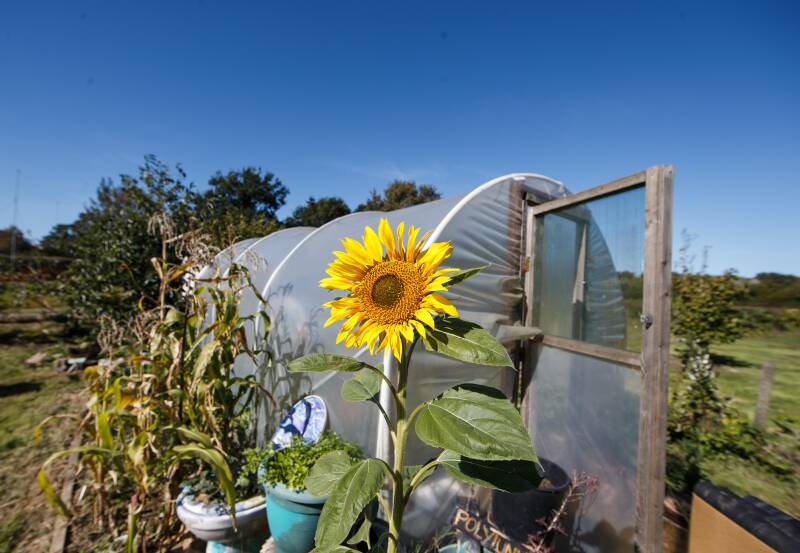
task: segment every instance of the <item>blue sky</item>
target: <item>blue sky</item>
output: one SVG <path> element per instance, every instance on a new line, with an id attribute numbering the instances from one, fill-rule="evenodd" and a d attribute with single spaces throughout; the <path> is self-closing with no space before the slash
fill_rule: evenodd
<path id="1" fill-rule="evenodd" d="M 11 196 L 17 168 L 23 172 L 19 225 L 38 239 L 55 223 L 71 221 L 92 196 L 101 177 L 134 172 L 144 153 L 153 153 L 170 163 L 181 161 L 194 182 L 203 186 L 212 172 L 256 164 L 277 174 L 292 191 L 284 215 L 311 195 L 340 195 L 353 206 L 393 177 L 435 184 L 444 195 L 464 193 L 492 177 L 515 171 L 535 171 L 559 179 L 575 192 L 662 162 L 676 165 L 675 236 L 685 227 L 711 248 L 709 267 L 713 273 L 733 266 L 746 276 L 763 270 L 800 274 L 800 170 L 800 9 L 797 2 L 513 2 L 337 2 L 2 2 L 0 16 L 0 227 L 12 222 Z"/>

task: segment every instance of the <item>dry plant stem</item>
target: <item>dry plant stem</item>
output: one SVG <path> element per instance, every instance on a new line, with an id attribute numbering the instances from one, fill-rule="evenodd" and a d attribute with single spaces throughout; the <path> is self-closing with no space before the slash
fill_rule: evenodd
<path id="1" fill-rule="evenodd" d="M 529 541 L 522 546 L 531 553 L 550 553 L 553 549 L 546 545 L 545 541 L 548 535 L 552 533 L 559 532 L 563 533 L 561 522 L 566 513 L 567 506 L 576 501 L 589 494 L 593 494 L 596 489 L 596 479 L 574 470 L 567 492 L 558 509 L 554 511 L 549 518 L 546 528 L 534 536 L 529 537 Z"/>

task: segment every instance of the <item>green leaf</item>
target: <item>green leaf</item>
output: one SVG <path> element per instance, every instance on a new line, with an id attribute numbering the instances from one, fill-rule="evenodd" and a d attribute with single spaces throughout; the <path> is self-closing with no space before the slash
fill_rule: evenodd
<path id="1" fill-rule="evenodd" d="M 331 547 L 340 544 L 348 535 L 352 526 L 360 514 L 380 490 L 387 475 L 390 471 L 387 465 L 379 459 L 370 458 L 358 462 L 350 468 L 335 486 L 328 498 L 321 513 L 315 537 L 317 547 Z"/>
<path id="2" fill-rule="evenodd" d="M 339 450 L 327 453 L 319 458 L 309 471 L 304 481 L 304 485 L 312 495 L 323 496 L 330 494 L 341 478 L 348 472 L 355 462 L 347 452 Z"/>
<path id="3" fill-rule="evenodd" d="M 213 356 L 220 344 L 218 340 L 212 339 L 203 346 L 197 357 L 194 368 L 193 377 L 193 387 L 196 387 L 197 385 L 202 379 L 206 369 Z"/>
<path id="4" fill-rule="evenodd" d="M 530 461 L 490 461 L 473 459 L 462 456 L 454 452 L 446 450 L 440 455 L 439 460 L 449 475 L 453 478 L 484 487 L 498 489 L 510 492 L 520 492 L 535 489 L 541 480 L 535 463 Z"/>
<path id="5" fill-rule="evenodd" d="M 416 419 L 415 428 L 418 437 L 425 443 L 434 447 L 448 449 L 466 457 L 485 460 L 520 460 L 537 461 L 530 437 L 517 410 L 498 389 L 474 384 L 463 384 L 447 391 L 436 399 L 429 402 L 421 409 Z"/>
<path id="6" fill-rule="evenodd" d="M 37 475 L 37 478 L 39 485 L 52 508 L 61 515 L 67 518 L 72 516 L 70 511 L 52 485 L 43 469 L 40 469 Z"/>
<path id="7" fill-rule="evenodd" d="M 102 411 L 97 418 L 97 427 L 101 447 L 108 449 L 113 449 L 113 439 L 110 427 L 109 419 L 110 413 L 107 411 Z"/>
<path id="8" fill-rule="evenodd" d="M 372 522 L 369 517 L 365 516 L 358 529 L 347 542 L 348 545 L 356 545 L 362 542 L 366 543 L 368 548 L 370 546 L 370 542 L 369 538 Z"/>
<path id="9" fill-rule="evenodd" d="M 324 372 L 328 371 L 351 372 L 355 372 L 370 366 L 370 365 L 352 357 L 343 355 L 324 353 L 315 353 L 303 356 L 290 362 L 287 368 L 289 372 Z"/>
<path id="10" fill-rule="evenodd" d="M 403 494 L 405 495 L 409 493 L 411 481 L 424 466 L 425 465 L 410 465 L 403 467 L 401 472 L 403 479 Z M 435 471 L 437 465 L 433 465 L 426 468 L 424 473 L 420 477 L 417 483 L 417 485 L 426 479 Z"/>
<path id="11" fill-rule="evenodd" d="M 460 283 L 491 266 L 489 265 L 485 265 L 479 267 L 462 270 L 452 275 L 447 283 L 443 285 L 449 287 Z"/>
<path id="12" fill-rule="evenodd" d="M 343 545 L 337 545 L 333 546 L 317 546 L 308 553 L 350 553 L 357 552 L 357 550 Z"/>
<path id="13" fill-rule="evenodd" d="M 212 448 L 213 444 L 210 437 L 206 434 L 202 432 L 183 426 L 179 427 L 175 427 L 175 430 L 185 438 L 191 441 L 198 442 L 204 446 L 208 448 Z"/>
<path id="14" fill-rule="evenodd" d="M 429 350 L 463 361 L 480 365 L 514 367 L 507 351 L 493 336 L 477 324 L 451 317 L 446 317 L 435 321 L 435 330 L 428 330 L 424 339 L 425 346 Z"/>
<path id="15" fill-rule="evenodd" d="M 381 376 L 374 370 L 370 368 L 366 368 L 361 370 L 353 377 L 342 385 L 341 392 L 342 399 L 352 402 L 366 401 L 371 400 L 379 394 L 381 386 L 382 380 Z"/>
<path id="16" fill-rule="evenodd" d="M 185 457 L 193 457 L 197 458 L 211 466 L 217 477 L 220 486 L 233 513 L 236 500 L 232 473 L 228 464 L 224 457 L 218 450 L 205 447 L 200 444 L 179 445 L 173 448 L 176 453 Z"/>

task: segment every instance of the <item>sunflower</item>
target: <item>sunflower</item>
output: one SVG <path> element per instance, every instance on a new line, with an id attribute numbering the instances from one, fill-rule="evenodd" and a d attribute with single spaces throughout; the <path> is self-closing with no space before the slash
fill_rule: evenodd
<path id="1" fill-rule="evenodd" d="M 343 251 L 334 251 L 336 259 L 329 264 L 326 273 L 330 276 L 320 281 L 320 286 L 330 290 L 342 290 L 349 293 L 323 305 L 332 311 L 325 327 L 341 320 L 345 320 L 337 337 L 337 344 L 344 340 L 347 347 L 368 345 L 371 353 L 389 347 L 397 359 L 401 360 L 404 344 L 413 341 L 416 333 L 425 338 L 427 329 L 434 329 L 434 316 L 441 314 L 459 316 L 451 302 L 437 292 L 446 291 L 450 273 L 457 272 L 457 269 L 438 267 L 453 252 L 450 242 L 437 242 L 424 249 L 424 245 L 431 233 L 426 233 L 418 239 L 420 229 L 410 225 L 406 240 L 402 221 L 394 232 L 387 219 L 380 219 L 378 234 L 370 226 L 364 229 L 363 244 L 351 238 L 342 239 Z"/>

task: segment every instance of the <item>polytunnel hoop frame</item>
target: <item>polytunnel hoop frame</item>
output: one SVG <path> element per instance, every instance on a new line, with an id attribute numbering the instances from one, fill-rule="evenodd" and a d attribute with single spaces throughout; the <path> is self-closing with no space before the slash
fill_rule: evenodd
<path id="1" fill-rule="evenodd" d="M 566 351 L 599 359 L 640 371 L 642 384 L 640 400 L 634 545 L 637 551 L 656 553 L 660 550 L 666 471 L 666 424 L 668 400 L 668 377 L 671 301 L 671 238 L 672 194 L 674 168 L 669 165 L 660 165 L 567 197 L 534 204 L 536 200 L 526 196 L 525 237 L 525 258 L 521 264 L 525 272 L 524 287 L 526 299 L 523 303 L 525 326 L 533 325 L 533 266 L 536 225 L 536 217 L 560 209 L 643 186 L 645 193 L 643 296 L 642 312 L 651 324 L 643 328 L 641 354 L 551 335 L 543 335 L 538 343 Z M 525 420 L 529 420 L 532 407 L 529 393 L 525 393 L 522 408 Z M 529 342 L 524 345 L 524 360 L 531 360 L 533 348 L 539 346 Z"/>

